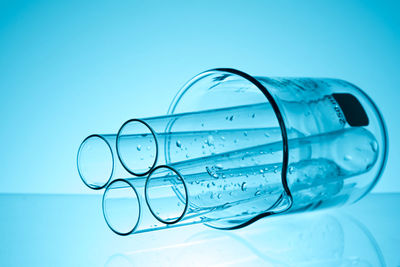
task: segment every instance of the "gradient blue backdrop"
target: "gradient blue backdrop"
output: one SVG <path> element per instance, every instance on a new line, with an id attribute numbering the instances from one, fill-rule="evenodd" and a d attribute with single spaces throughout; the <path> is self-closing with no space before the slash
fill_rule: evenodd
<path id="1" fill-rule="evenodd" d="M 1 120 L 0 143 L 0 192 L 73 193 L 86 193 L 90 192 L 81 182 L 77 174 L 75 161 L 77 148 L 84 137 L 92 133 L 113 133 L 128 118 L 165 114 L 170 101 L 178 89 L 192 76 L 207 69 L 217 67 L 233 67 L 255 75 L 337 77 L 353 82 L 365 90 L 376 102 L 385 117 L 390 137 L 390 156 L 386 171 L 374 191 L 400 191 L 400 158 L 396 148 L 400 148 L 400 133 L 398 101 L 400 78 L 400 7 L 397 1 L 200 1 L 196 3 L 165 1 L 48 1 L 0 1 L 0 108 Z"/>

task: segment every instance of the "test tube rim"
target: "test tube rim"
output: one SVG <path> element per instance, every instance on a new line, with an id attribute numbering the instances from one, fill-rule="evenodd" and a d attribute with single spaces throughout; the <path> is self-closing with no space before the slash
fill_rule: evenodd
<path id="1" fill-rule="evenodd" d="M 91 189 L 95 190 L 99 190 L 105 188 L 110 181 L 114 173 L 114 163 L 115 157 L 114 159 L 114 154 L 110 145 L 108 141 L 102 135 L 98 134 L 94 134 L 87 136 L 81 143 L 79 147 L 76 160 L 78 173 L 82 181 L 85 185 Z M 104 184 L 97 186 L 92 185 L 86 181 L 86 180 L 80 169 L 79 159 L 80 157 L 81 150 L 86 142 L 90 139 L 92 139 L 93 138 L 100 138 L 107 146 L 111 155 L 112 162 L 112 166 L 110 174 L 107 180 Z"/>
<path id="2" fill-rule="evenodd" d="M 120 178 L 115 180 L 114 180 L 109 184 L 108 185 L 103 194 L 102 201 L 102 208 L 103 216 L 108 227 L 115 233 L 122 236 L 126 236 L 131 234 L 135 231 L 139 224 L 141 218 L 142 210 L 139 195 L 137 191 L 133 185 L 127 180 L 125 179 Z M 108 217 L 106 212 L 105 211 L 105 198 L 108 191 L 113 184 L 118 182 L 122 182 L 125 183 L 132 189 L 135 194 L 137 200 L 138 208 L 138 214 L 137 219 L 135 224 L 131 230 L 123 233 L 116 230 L 112 227 L 108 221 Z"/>
<path id="3" fill-rule="evenodd" d="M 160 165 L 153 169 L 152 169 L 146 179 L 144 188 L 145 198 L 146 203 L 152 215 L 159 221 L 165 224 L 174 224 L 180 221 L 185 215 L 188 209 L 189 203 L 189 194 L 187 186 L 185 180 L 178 170 L 172 167 L 167 165 Z M 163 219 L 154 212 L 149 202 L 149 198 L 147 190 L 148 186 L 148 183 L 151 178 L 151 175 L 156 171 L 161 168 L 165 168 L 170 170 L 176 174 L 180 179 L 183 185 L 185 193 L 185 205 L 181 215 L 176 219 L 171 221 L 168 221 Z"/>
<path id="4" fill-rule="evenodd" d="M 159 146 L 155 131 L 153 129 L 148 123 L 141 119 L 134 118 L 134 119 L 127 120 L 127 121 L 123 123 L 119 130 L 117 134 L 116 141 L 116 150 L 117 156 L 121 164 L 126 171 L 131 174 L 137 176 L 144 176 L 150 173 L 152 169 L 156 166 L 158 160 L 158 156 Z M 123 160 L 120 154 L 119 143 L 119 138 L 122 131 L 124 127 L 133 122 L 138 122 L 143 124 L 144 126 L 148 128 L 154 139 L 155 145 L 156 150 L 154 160 L 152 166 L 146 171 L 142 173 L 137 173 L 131 170 L 126 164 Z"/>

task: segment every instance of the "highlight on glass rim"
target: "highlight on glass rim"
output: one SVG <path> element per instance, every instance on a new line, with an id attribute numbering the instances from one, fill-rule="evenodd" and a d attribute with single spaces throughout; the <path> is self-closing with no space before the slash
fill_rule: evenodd
<path id="1" fill-rule="evenodd" d="M 77 165 L 80 177 L 86 186 L 95 190 L 105 189 L 102 201 L 103 214 L 108 227 L 117 234 L 127 235 L 199 223 L 221 230 L 242 228 L 264 217 L 340 206 L 353 203 L 364 197 L 375 185 L 383 172 L 387 156 L 387 133 L 383 119 L 376 105 L 361 89 L 347 81 L 327 78 L 294 78 L 255 76 L 230 68 L 220 68 L 202 72 L 191 79 L 180 89 L 172 101 L 167 114 L 145 118 L 129 118 L 116 133 L 95 133 L 84 139 L 78 150 Z"/>

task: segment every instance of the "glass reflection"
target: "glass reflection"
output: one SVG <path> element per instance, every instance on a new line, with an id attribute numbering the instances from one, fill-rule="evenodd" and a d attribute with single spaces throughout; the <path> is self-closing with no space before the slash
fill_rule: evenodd
<path id="1" fill-rule="evenodd" d="M 208 230 L 194 234 L 183 243 L 160 247 L 139 250 L 112 255 L 104 265 L 108 267 L 121 266 L 244 266 L 350 266 L 386 266 L 382 253 L 375 239 L 368 229 L 359 221 L 349 215 L 323 212 L 319 213 L 301 214 L 272 218 L 262 221 L 246 228 L 234 231 L 220 231 Z"/>

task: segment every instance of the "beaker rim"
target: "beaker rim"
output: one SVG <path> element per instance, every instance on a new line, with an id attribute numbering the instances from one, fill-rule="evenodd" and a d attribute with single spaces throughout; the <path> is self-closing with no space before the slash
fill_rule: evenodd
<path id="1" fill-rule="evenodd" d="M 180 102 L 183 96 L 195 83 L 201 79 L 206 77 L 214 73 L 225 73 L 237 76 L 241 78 L 246 80 L 258 88 L 266 98 L 273 110 L 279 125 L 281 132 L 283 147 L 281 179 L 283 188 L 283 192 L 281 196 L 277 200 L 276 206 L 278 206 L 279 202 L 286 198 L 288 204 L 283 211 L 290 209 L 292 202 L 292 196 L 289 187 L 287 179 L 287 175 L 289 158 L 289 149 L 287 132 L 284 117 L 278 105 L 270 91 L 259 81 L 254 77 L 244 72 L 231 68 L 215 68 L 203 72 L 195 76 L 186 83 L 178 92 L 173 99 L 168 110 L 168 114 L 174 114 L 175 110 Z M 255 220 L 250 220 L 242 225 L 247 225 Z M 265 216 L 271 214 L 271 212 L 265 211 Z M 240 227 L 236 226 L 235 229 Z M 255 219 L 258 220 L 259 218 Z"/>

